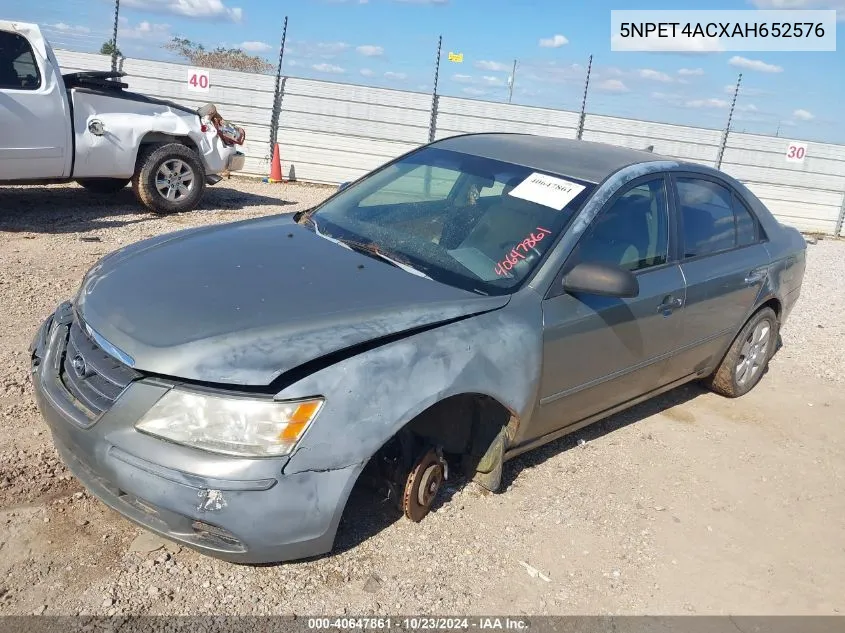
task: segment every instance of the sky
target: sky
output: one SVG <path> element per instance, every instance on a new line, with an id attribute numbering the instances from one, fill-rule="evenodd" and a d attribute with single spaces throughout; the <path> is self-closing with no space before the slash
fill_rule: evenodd
<path id="1" fill-rule="evenodd" d="M 837 52 L 611 52 L 610 47 L 610 10 L 631 6 L 605 0 L 576 3 L 566 0 L 240 0 L 121 0 L 118 46 L 126 57 L 180 61 L 161 46 L 176 35 L 210 46 L 239 47 L 277 63 L 284 16 L 289 18 L 283 73 L 288 75 L 425 92 L 432 91 L 438 36 L 444 37 L 438 89 L 439 94 L 506 102 L 513 63 L 517 59 L 513 103 L 580 111 L 588 57 L 593 56 L 587 112 L 720 129 L 725 127 L 738 74 L 743 74 L 732 126 L 734 130 L 845 144 L 845 128 L 841 116 L 845 95 L 845 0 L 639 0 L 637 9 L 837 9 Z M 114 0 L 0 0 L 0 17 L 41 24 L 54 47 L 93 52 L 112 35 Z M 463 53 L 461 64 L 447 61 L 448 52 Z"/>

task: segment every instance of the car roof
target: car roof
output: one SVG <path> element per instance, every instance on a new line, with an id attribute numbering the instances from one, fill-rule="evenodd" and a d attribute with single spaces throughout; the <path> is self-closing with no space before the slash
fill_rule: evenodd
<path id="1" fill-rule="evenodd" d="M 481 133 L 455 136 L 436 141 L 432 146 L 439 148 L 517 164 L 541 171 L 557 174 L 592 183 L 600 183 L 609 175 L 628 165 L 663 160 L 677 160 L 647 151 L 630 149 L 603 143 L 525 134 L 503 133 Z"/>

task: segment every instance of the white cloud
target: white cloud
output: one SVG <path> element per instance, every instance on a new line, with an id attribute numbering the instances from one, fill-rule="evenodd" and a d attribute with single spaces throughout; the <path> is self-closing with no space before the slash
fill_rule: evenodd
<path id="1" fill-rule="evenodd" d="M 151 12 L 168 13 L 192 18 L 241 22 L 243 15 L 243 10 L 238 7 L 229 7 L 221 0 L 123 0 L 123 6 L 135 8 Z"/>
<path id="2" fill-rule="evenodd" d="M 362 76 L 367 77 L 371 77 L 375 75 L 375 72 L 372 70 L 367 68 L 363 68 L 359 71 Z"/>
<path id="3" fill-rule="evenodd" d="M 325 63 L 319 63 L 311 66 L 312 69 L 318 72 L 334 74 L 342 74 L 346 72 L 344 68 L 333 64 Z"/>
<path id="4" fill-rule="evenodd" d="M 539 46 L 547 48 L 559 48 L 567 44 L 568 44 L 569 40 L 564 36 L 560 34 L 556 34 L 549 38 L 541 38 L 539 41 Z"/>
<path id="5" fill-rule="evenodd" d="M 837 10 L 837 21 L 845 21 L 845 0 L 750 0 L 751 4 L 760 9 L 830 9 Z"/>
<path id="6" fill-rule="evenodd" d="M 61 22 L 54 24 L 47 24 L 46 26 L 56 30 L 64 33 L 68 33 L 85 34 L 90 33 L 90 29 L 88 27 L 76 25 L 69 25 L 65 23 Z"/>
<path id="7" fill-rule="evenodd" d="M 459 83 L 473 83 L 473 77 L 469 75 L 463 74 L 455 74 L 452 76 L 452 80 Z"/>
<path id="8" fill-rule="evenodd" d="M 629 92 L 629 88 L 624 83 L 624 82 L 618 79 L 609 79 L 598 82 L 597 89 L 604 92 L 617 93 L 622 93 Z"/>
<path id="9" fill-rule="evenodd" d="M 805 121 L 811 121 L 816 117 L 812 113 L 807 110 L 803 109 L 796 109 L 793 113 L 793 117 L 800 120 Z"/>
<path id="10" fill-rule="evenodd" d="M 670 37 L 658 37 L 654 34 L 650 37 L 623 37 L 616 33 L 611 39 L 612 51 L 640 51 L 694 53 L 701 53 L 722 52 L 724 48 L 717 37 L 688 37 L 684 36 Z"/>
<path id="11" fill-rule="evenodd" d="M 716 98 L 710 98 L 708 99 L 699 99 L 684 101 L 683 106 L 691 108 L 712 108 L 721 109 L 728 108 L 730 104 L 728 101 Z"/>
<path id="12" fill-rule="evenodd" d="M 499 77 L 491 76 L 483 76 L 481 80 L 485 84 L 491 86 L 500 86 L 505 85 L 505 80 Z"/>
<path id="13" fill-rule="evenodd" d="M 757 88 L 750 87 L 743 84 L 740 87 L 740 94 L 743 96 L 762 96 L 771 94 L 768 91 Z M 727 84 L 723 86 L 723 92 L 726 94 L 733 95 L 736 88 L 736 84 Z"/>
<path id="14" fill-rule="evenodd" d="M 673 81 L 673 78 L 667 74 L 667 73 L 651 69 L 639 69 L 637 72 L 639 77 L 644 79 L 668 83 Z"/>
<path id="15" fill-rule="evenodd" d="M 760 60 L 755 60 L 739 56 L 734 56 L 728 61 L 729 65 L 748 70 L 769 73 L 779 73 L 783 71 L 783 67 L 766 63 Z"/>
<path id="16" fill-rule="evenodd" d="M 265 42 L 257 41 L 245 41 L 239 45 L 239 48 L 245 51 L 253 53 L 258 53 L 267 52 L 273 49 L 273 47 Z"/>
<path id="17" fill-rule="evenodd" d="M 331 57 L 339 53 L 343 52 L 349 48 L 349 44 L 341 41 L 336 41 L 334 42 L 318 42 L 314 45 L 318 54 L 325 58 Z"/>
<path id="18" fill-rule="evenodd" d="M 466 87 L 462 89 L 462 92 L 471 96 L 483 96 L 489 93 L 485 90 L 474 87 Z"/>
<path id="19" fill-rule="evenodd" d="M 396 2 L 408 4 L 441 5 L 447 4 L 450 0 L 393 0 Z"/>
<path id="20" fill-rule="evenodd" d="M 362 45 L 355 48 L 359 54 L 370 57 L 379 56 L 383 55 L 384 51 L 383 47 L 379 46 L 371 45 Z"/>
<path id="21" fill-rule="evenodd" d="M 384 73 L 384 78 L 390 80 L 399 80 L 399 81 L 407 79 L 407 74 L 399 72 L 388 71 Z"/>
<path id="22" fill-rule="evenodd" d="M 497 72 L 506 72 L 511 70 L 511 66 L 509 65 L 498 62 L 486 60 L 480 60 L 474 64 L 475 67 L 482 70 Z"/>
<path id="23" fill-rule="evenodd" d="M 689 68 L 682 68 L 677 71 L 677 75 L 684 76 L 701 76 L 705 74 L 704 70 L 701 68 L 687 69 Z"/>
<path id="24" fill-rule="evenodd" d="M 151 23 L 147 21 L 142 21 L 133 27 L 127 18 L 119 17 L 118 40 L 118 47 L 120 47 L 120 39 L 142 39 L 146 40 L 151 39 L 162 40 L 170 37 L 170 24 L 163 24 Z"/>

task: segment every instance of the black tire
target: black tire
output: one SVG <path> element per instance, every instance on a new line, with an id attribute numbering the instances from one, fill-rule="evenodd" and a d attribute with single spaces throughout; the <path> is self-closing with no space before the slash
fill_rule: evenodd
<path id="1" fill-rule="evenodd" d="M 154 146 L 142 146 L 136 164 L 136 170 L 132 180 L 133 189 L 138 199 L 146 208 L 155 213 L 164 214 L 184 212 L 194 209 L 203 195 L 206 176 L 204 165 L 193 149 L 178 143 Z M 160 168 L 169 163 L 173 166 L 180 164 L 190 171 L 191 180 L 173 182 L 172 198 L 165 197 L 171 190 L 166 181 L 159 181 L 158 184 L 165 183 L 165 194 L 156 186 Z M 180 183 L 187 188 L 187 193 L 178 187 Z"/>
<path id="2" fill-rule="evenodd" d="M 747 322 L 732 343 L 727 353 L 713 374 L 702 381 L 709 389 L 726 397 L 734 398 L 746 394 L 759 382 L 775 352 L 779 336 L 779 323 L 775 312 L 767 307 L 757 311 Z M 766 343 L 754 341 L 756 333 L 760 332 L 768 325 Z M 745 361 L 744 367 L 739 366 Z M 755 350 L 752 355 L 749 350 Z"/>
<path id="3" fill-rule="evenodd" d="M 77 180 L 76 182 L 90 192 L 98 194 L 113 194 L 119 192 L 128 185 L 131 179 L 107 178 L 87 178 Z"/>

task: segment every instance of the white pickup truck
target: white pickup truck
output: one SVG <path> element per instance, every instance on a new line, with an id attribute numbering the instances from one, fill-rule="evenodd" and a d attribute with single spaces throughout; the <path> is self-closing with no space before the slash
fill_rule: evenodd
<path id="1" fill-rule="evenodd" d="M 56 57 L 37 25 L 0 20 L 0 185 L 39 184 L 74 181 L 96 194 L 114 193 L 130 183 L 142 205 L 157 213 L 181 212 L 197 206 L 206 185 L 221 181 L 221 174 L 243 169 L 244 155 L 236 149 L 244 141 L 244 130 L 223 120 L 212 103 L 197 110 L 127 91 L 127 85 L 119 80 L 125 73 L 93 72 L 62 75 Z"/>

